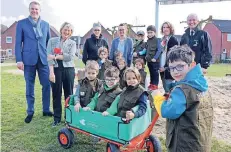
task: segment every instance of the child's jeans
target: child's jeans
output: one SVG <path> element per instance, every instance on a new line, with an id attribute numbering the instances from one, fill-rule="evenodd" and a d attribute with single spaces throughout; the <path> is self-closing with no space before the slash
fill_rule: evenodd
<path id="1" fill-rule="evenodd" d="M 150 74 L 150 84 L 152 84 L 158 86 L 159 82 L 159 62 L 148 62 L 148 66 Z"/>

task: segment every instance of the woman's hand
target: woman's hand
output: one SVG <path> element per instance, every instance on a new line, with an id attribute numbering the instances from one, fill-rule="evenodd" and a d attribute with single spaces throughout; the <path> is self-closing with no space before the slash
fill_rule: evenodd
<path id="1" fill-rule="evenodd" d="M 88 111 L 92 109 L 89 107 L 84 107 L 83 109 L 84 111 Z"/>
<path id="2" fill-rule="evenodd" d="M 54 73 L 50 73 L 49 78 L 50 81 L 54 83 L 55 83 L 55 77 Z"/>
<path id="3" fill-rule="evenodd" d="M 63 60 L 63 55 L 56 55 L 56 59 L 59 60 Z"/>
<path id="4" fill-rule="evenodd" d="M 55 59 L 55 55 L 48 55 L 48 60 L 54 60 Z"/>
<path id="5" fill-rule="evenodd" d="M 156 62 L 156 59 L 151 59 L 152 62 Z"/>
<path id="6" fill-rule="evenodd" d="M 126 119 L 129 120 L 133 119 L 135 116 L 135 114 L 131 111 L 126 111 Z"/>
<path id="7" fill-rule="evenodd" d="M 81 107 L 80 103 L 77 103 L 74 107 L 75 111 L 78 112 L 79 112 L 79 111 Z"/>
<path id="8" fill-rule="evenodd" d="M 106 116 L 110 114 L 106 111 L 105 111 L 101 114 L 104 116 Z"/>

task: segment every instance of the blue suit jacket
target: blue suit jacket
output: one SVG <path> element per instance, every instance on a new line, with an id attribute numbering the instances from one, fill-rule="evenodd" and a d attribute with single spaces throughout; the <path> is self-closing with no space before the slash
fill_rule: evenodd
<path id="1" fill-rule="evenodd" d="M 23 62 L 25 66 L 26 65 L 33 65 L 37 64 L 38 58 L 39 56 L 43 65 L 48 65 L 47 58 L 47 53 L 46 48 L 48 41 L 50 37 L 50 28 L 48 23 L 42 20 L 41 19 L 41 24 L 40 26 L 44 37 L 37 39 L 32 25 L 28 18 L 25 18 L 25 19 L 18 21 L 17 27 L 16 30 L 16 37 L 15 48 L 16 62 Z"/>

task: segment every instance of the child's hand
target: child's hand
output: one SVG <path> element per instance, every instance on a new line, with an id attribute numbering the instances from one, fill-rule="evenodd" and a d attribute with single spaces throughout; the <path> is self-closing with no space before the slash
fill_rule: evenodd
<path id="1" fill-rule="evenodd" d="M 137 57 L 137 53 L 135 51 L 133 54 L 133 57 Z"/>
<path id="2" fill-rule="evenodd" d="M 165 70 L 164 66 L 163 68 L 162 66 L 159 70 L 161 71 L 159 72 L 164 72 Z"/>
<path id="3" fill-rule="evenodd" d="M 89 107 L 84 107 L 83 110 L 86 111 L 91 110 L 91 108 Z"/>
<path id="4" fill-rule="evenodd" d="M 79 111 L 81 107 L 80 103 L 77 103 L 74 107 L 75 111 L 79 112 Z"/>
<path id="5" fill-rule="evenodd" d="M 105 111 L 101 114 L 104 116 L 106 116 L 110 114 L 106 111 Z"/>
<path id="6" fill-rule="evenodd" d="M 157 89 L 158 90 L 153 90 L 151 93 L 153 97 L 159 95 L 161 95 L 161 92 Z"/>
<path id="7" fill-rule="evenodd" d="M 152 62 L 156 62 L 156 59 L 151 59 Z"/>
<path id="8" fill-rule="evenodd" d="M 135 116 L 135 114 L 131 111 L 126 111 L 126 119 L 129 120 L 133 119 Z"/>

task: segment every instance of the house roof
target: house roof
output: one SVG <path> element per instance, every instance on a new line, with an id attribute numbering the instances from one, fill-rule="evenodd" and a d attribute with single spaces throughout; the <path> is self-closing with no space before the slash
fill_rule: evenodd
<path id="1" fill-rule="evenodd" d="M 10 26 L 2 33 L 0 34 L 3 34 L 7 31 L 13 26 L 18 23 L 17 22 L 16 20 L 11 26 Z"/>
<path id="2" fill-rule="evenodd" d="M 212 20 L 212 22 L 221 32 L 226 33 L 231 33 L 231 20 L 219 20 L 216 19 Z"/>
<path id="3" fill-rule="evenodd" d="M 58 31 L 52 26 L 50 24 L 50 28 L 58 37 L 60 35 Z"/>
<path id="4" fill-rule="evenodd" d="M 6 25 L 1 24 L 1 34 L 3 34 L 8 28 Z"/>

